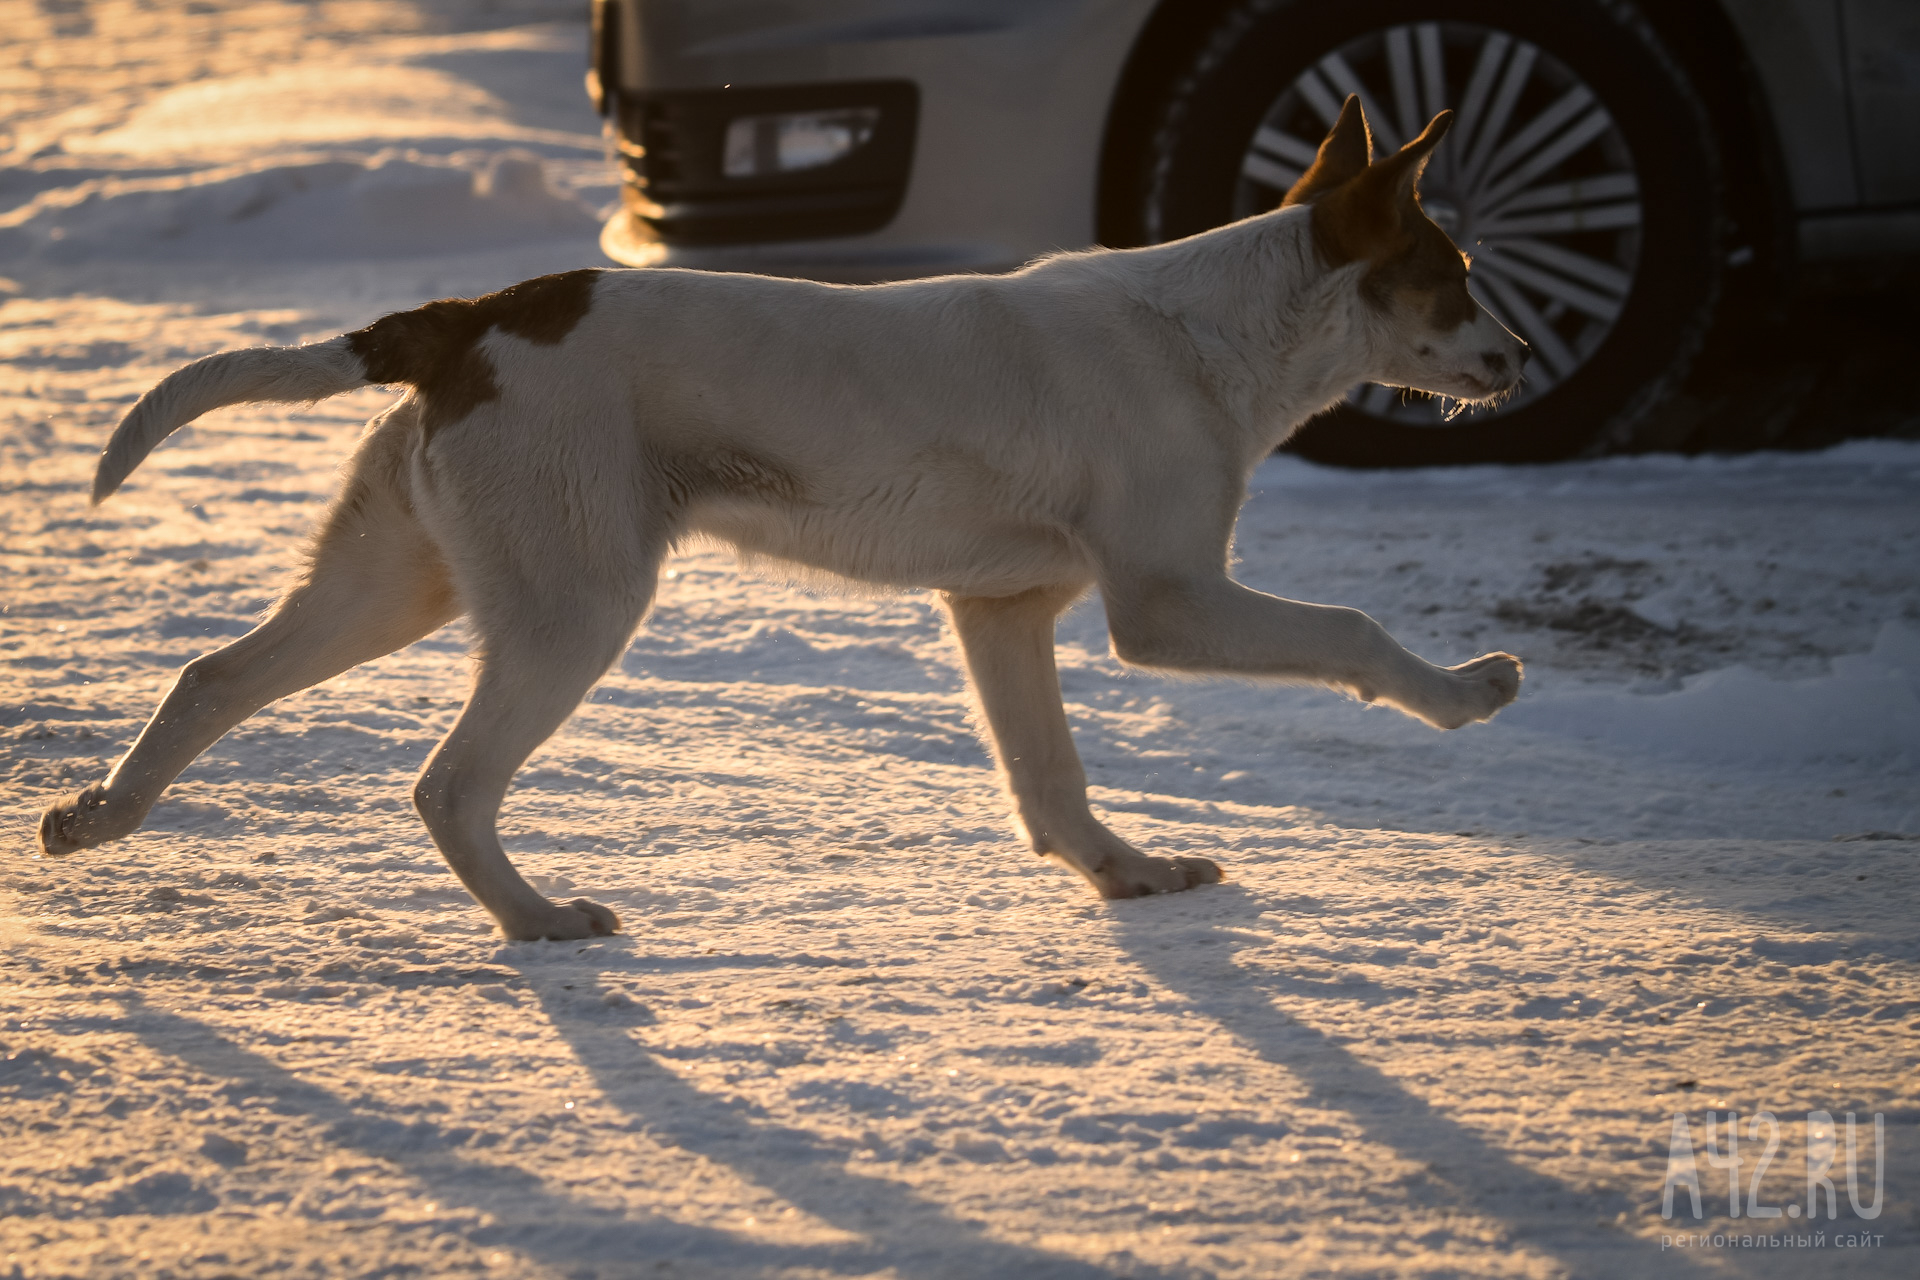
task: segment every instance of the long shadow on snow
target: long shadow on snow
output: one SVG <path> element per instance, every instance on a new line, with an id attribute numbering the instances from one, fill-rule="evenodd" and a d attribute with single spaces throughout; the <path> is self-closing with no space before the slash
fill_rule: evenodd
<path id="1" fill-rule="evenodd" d="M 327 1142 L 393 1163 L 441 1203 L 489 1212 L 499 1224 L 464 1233 L 476 1247 L 511 1247 L 551 1265 L 611 1276 L 633 1275 L 640 1262 L 674 1257 L 694 1262 L 716 1274 L 761 1275 L 798 1268 L 830 1274 L 867 1275 L 890 1265 L 903 1277 L 987 1275 L 1072 1280 L 1115 1280 L 1114 1273 L 1073 1260 L 986 1239 L 893 1184 L 854 1177 L 831 1167 L 845 1158 L 807 1134 L 773 1125 L 750 1123 L 745 1145 L 767 1147 L 756 1156 L 702 1132 L 717 1120 L 733 1131 L 741 1124 L 738 1113 L 682 1084 L 614 1028 L 554 1017 L 613 1100 L 689 1150 L 716 1155 L 805 1207 L 856 1187 L 874 1208 L 873 1220 L 850 1226 L 867 1234 L 879 1229 L 891 1238 L 878 1245 L 775 1245 L 671 1219 L 613 1211 L 555 1192 L 532 1173 L 490 1161 L 472 1160 L 409 1135 L 393 1141 L 390 1118 L 361 1109 L 229 1039 L 214 1027 L 129 995 L 122 1029 L 132 1031 L 151 1047 L 286 1115 L 306 1116 L 324 1126 Z"/>
<path id="2" fill-rule="evenodd" d="M 1479 1134 L 1431 1108 L 1426 1102 L 1316 1029 L 1277 1008 L 1269 992 L 1254 984 L 1252 976 L 1231 963 L 1232 950 L 1247 940 L 1235 927 L 1257 927 L 1259 916 L 1276 905 L 1230 884 L 1203 890 L 1211 918 L 1183 925 L 1189 940 L 1203 945 L 1167 946 L 1165 923 L 1152 909 L 1120 909 L 1115 940 L 1138 964 L 1264 1058 L 1300 1080 L 1316 1103 L 1348 1113 L 1369 1138 L 1425 1168 L 1426 1176 L 1399 1192 L 1411 1200 L 1439 1204 L 1505 1224 L 1514 1243 L 1554 1257 L 1573 1276 L 1614 1277 L 1641 1274 L 1703 1278 L 1717 1273 L 1628 1233 L 1599 1225 L 1629 1206 L 1625 1196 L 1587 1194 L 1520 1165 Z"/>
<path id="3" fill-rule="evenodd" d="M 1666 896 L 1661 912 L 1668 918 L 1686 918 L 1696 909 L 1725 919 L 1724 930 L 1735 931 L 1743 924 L 1760 932 L 1747 946 L 1756 957 L 1788 964 L 1825 964 L 1843 956 L 1855 959 L 1876 957 L 1911 967 L 1920 962 L 1920 943 L 1910 926 L 1920 895 L 1912 885 L 1913 843 L 1905 839 L 1838 841 L 1772 841 L 1735 837 L 1716 842 L 1621 841 L 1611 844 L 1553 839 L 1534 842 L 1527 852 L 1565 864 L 1597 879 L 1602 877 Z"/>
<path id="4" fill-rule="evenodd" d="M 572 971 L 576 989 L 564 1003 L 553 988 L 523 969 L 549 1020 L 590 1073 L 604 1098 L 646 1125 L 649 1135 L 734 1169 L 743 1179 L 772 1191 L 814 1217 L 871 1241 L 861 1245 L 819 1247 L 816 1251 L 845 1271 L 885 1271 L 908 1279 L 1003 1277 L 1007 1280 L 1116 1280 L 1122 1274 L 1092 1263 L 993 1238 L 896 1181 L 848 1172 L 846 1150 L 828 1144 L 808 1131 L 757 1117 L 688 1085 L 616 1024 L 595 1013 L 597 988 L 584 985 L 588 975 Z M 1123 1275 L 1144 1280 L 1181 1274 L 1135 1263 Z"/>

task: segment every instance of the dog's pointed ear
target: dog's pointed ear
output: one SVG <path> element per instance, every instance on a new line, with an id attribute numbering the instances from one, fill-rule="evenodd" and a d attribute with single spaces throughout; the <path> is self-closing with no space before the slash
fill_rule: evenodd
<path id="1" fill-rule="evenodd" d="M 1367 171 L 1371 158 L 1372 144 L 1371 133 L 1358 95 L 1349 95 L 1337 120 L 1319 147 L 1314 163 L 1286 194 L 1281 207 L 1307 203 Z"/>
<path id="2" fill-rule="evenodd" d="M 1411 201 L 1417 193 L 1418 183 L 1434 150 L 1452 127 L 1454 111 L 1444 110 L 1437 114 L 1421 134 L 1392 156 L 1372 167 L 1369 180 L 1385 183 L 1399 200 Z"/>
<path id="3" fill-rule="evenodd" d="M 1422 216 L 1417 203 L 1418 183 L 1435 148 L 1452 126 L 1452 111 L 1438 113 L 1419 137 L 1391 156 L 1327 190 L 1310 193 L 1316 244 L 1323 259 L 1334 267 L 1358 260 L 1383 260 L 1410 245 Z M 1339 132 L 1338 124 L 1301 186 L 1307 184 L 1325 159 Z M 1341 118 L 1345 122 L 1348 112 L 1360 114 L 1352 98 Z"/>

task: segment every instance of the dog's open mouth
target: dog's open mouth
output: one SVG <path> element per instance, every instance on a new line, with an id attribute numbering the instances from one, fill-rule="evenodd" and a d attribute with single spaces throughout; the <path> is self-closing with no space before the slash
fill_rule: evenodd
<path id="1" fill-rule="evenodd" d="M 1469 377 L 1464 380 L 1476 387 L 1476 394 L 1465 397 L 1443 397 L 1444 419 L 1449 421 L 1469 410 L 1492 410 L 1504 405 L 1519 393 L 1524 379 L 1524 373 L 1517 373 L 1503 383 L 1496 384 Z"/>
<path id="2" fill-rule="evenodd" d="M 1514 397 L 1520 389 L 1522 378 L 1518 377 L 1503 385 L 1497 386 L 1463 375 L 1460 381 L 1474 388 L 1470 394 L 1428 391 L 1410 387 L 1400 387 L 1402 399 L 1422 396 L 1438 401 L 1443 421 L 1450 422 L 1471 411 L 1496 409 Z"/>

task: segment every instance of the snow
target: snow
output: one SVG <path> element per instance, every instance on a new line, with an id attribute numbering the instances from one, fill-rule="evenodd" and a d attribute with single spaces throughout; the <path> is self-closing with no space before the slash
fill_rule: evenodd
<path id="1" fill-rule="evenodd" d="M 569 232 L 582 235 L 597 225 L 591 209 L 551 186 L 540 158 L 526 151 L 459 152 L 443 159 L 408 150 L 383 150 L 363 159 L 315 158 L 307 162 L 264 161 L 163 178 L 105 178 L 45 193 L 0 220 L 0 237 L 12 236 L 20 254 L 48 263 L 118 258 L 147 259 L 160 252 L 176 262 L 209 256 L 226 260 L 398 256 L 486 246 Z"/>
<path id="2" fill-rule="evenodd" d="M 1097 600 L 1061 624 L 1061 674 L 1100 810 L 1137 843 L 1218 858 L 1230 881 L 1180 896 L 1106 905 L 1017 846 L 973 730 L 956 655 L 929 598 L 825 596 L 750 577 L 715 550 L 677 556 L 648 625 L 573 720 L 524 770 L 502 821 L 511 853 L 548 893 L 590 893 L 620 910 L 629 933 L 590 944 L 502 944 L 438 859 L 407 804 L 410 777 L 458 708 L 467 672 L 459 626 L 258 714 L 189 770 L 138 836 L 64 861 L 28 856 L 40 806 L 105 770 L 184 661 L 250 626 L 295 562 L 359 425 L 385 398 L 371 389 L 305 410 L 229 409 L 173 437 L 106 506 L 85 506 L 93 457 L 124 406 L 177 363 L 225 347 L 326 336 L 400 306 L 598 261 L 592 219 L 614 195 L 577 83 L 582 32 L 568 7 L 497 3 L 484 21 L 426 5 L 288 7 L 232 0 L 169 16 L 110 3 L 8 10 L 7 37 L 38 49 L 33 94 L 15 88 L 0 215 L 0 768 L 15 857 L 0 897 L 0 1276 L 1438 1276 L 1915 1274 L 1919 1029 L 1920 445 L 1862 440 L 1822 452 L 1365 475 L 1276 458 L 1258 472 L 1237 542 L 1239 576 L 1266 591 L 1360 606 L 1436 661 L 1507 647 L 1529 660 L 1522 699 L 1493 722 L 1448 735 L 1317 690 L 1166 680 L 1124 671 L 1109 657 Z M 1819 1246 L 1788 1244 L 1805 1221 L 1728 1219 L 1725 1173 L 1701 1164 L 1708 1220 L 1658 1216 L 1673 1113 L 1773 1111 L 1783 1136 L 1758 1200 L 1800 1203 L 1807 1111 L 1886 1116 L 1886 1208 L 1869 1222 L 1842 1201 Z M 1662 1246 L 1699 1230 L 1758 1233 L 1774 1245 Z"/>
<path id="3" fill-rule="evenodd" d="M 1527 702 L 1507 723 L 1590 741 L 1603 740 L 1620 749 L 1698 761 L 1787 763 L 1835 758 L 1855 762 L 1920 762 L 1920 630 L 1888 621 L 1868 653 L 1833 657 L 1828 675 L 1800 680 L 1776 680 L 1738 664 L 1689 677 L 1673 693 L 1638 697 L 1607 689 L 1552 690 Z"/>

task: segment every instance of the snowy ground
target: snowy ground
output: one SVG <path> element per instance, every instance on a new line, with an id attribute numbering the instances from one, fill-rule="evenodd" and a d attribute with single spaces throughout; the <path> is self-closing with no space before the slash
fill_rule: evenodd
<path id="1" fill-rule="evenodd" d="M 1323 693 L 1128 676 L 1107 656 L 1097 601 L 1061 628 L 1062 675 L 1100 806 L 1138 843 L 1219 858 L 1230 882 L 1183 896 L 1110 905 L 1017 848 L 970 724 L 955 654 L 926 598 L 824 598 L 742 577 L 720 554 L 683 555 L 629 655 L 521 777 L 504 822 L 522 868 L 615 905 L 630 933 L 594 944 L 501 945 L 438 859 L 406 803 L 411 775 L 459 706 L 467 671 L 458 627 L 261 713 L 192 767 L 137 837 L 67 861 L 30 860 L 32 824 L 45 800 L 103 773 L 185 660 L 246 628 L 293 564 L 375 391 L 300 412 L 229 410 L 177 435 L 99 512 L 84 503 L 94 453 L 129 400 L 180 361 L 220 348 L 328 335 L 391 308 L 596 261 L 593 210 L 611 196 L 579 90 L 573 6 L 228 3 L 177 14 L 124 3 L 6 4 L 0 186 L 0 796 L 12 854 L 0 900 L 0 1276 L 370 1276 L 1911 1276 L 1920 1270 L 1920 784 L 1920 444 L 1862 440 L 1825 453 L 1378 476 L 1332 473 L 1280 458 L 1261 471 L 1238 540 L 1243 579 L 1286 595 L 1360 605 L 1437 661 L 1505 646 L 1530 661 L 1523 698 L 1493 723 L 1446 736 Z M 1663 1248 L 1662 1234 L 1729 1230 L 1725 1173 L 1700 1161 L 1708 1219 L 1659 1217 L 1673 1113 L 1774 1112 L 1782 1142 L 1753 1199 L 1799 1207 L 1808 1110 L 1886 1117 L 1883 1209 L 1830 1221 L 1761 1220 L 1759 1242 Z M 1765 1125 L 1742 1148 L 1751 1180 Z"/>

